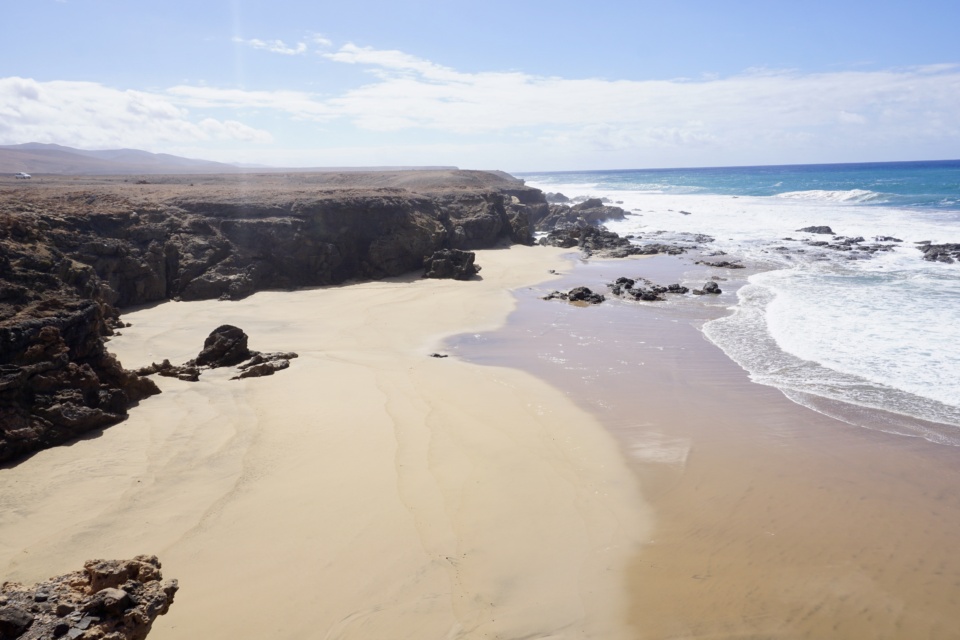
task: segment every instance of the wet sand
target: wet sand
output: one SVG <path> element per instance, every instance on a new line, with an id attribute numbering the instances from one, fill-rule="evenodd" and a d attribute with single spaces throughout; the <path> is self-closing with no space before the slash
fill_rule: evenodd
<path id="1" fill-rule="evenodd" d="M 655 532 L 632 562 L 629 585 L 633 618 L 643 638 L 956 638 L 960 624 L 960 561 L 954 549 L 960 527 L 960 469 L 957 448 L 848 425 L 793 403 L 775 389 L 751 383 L 746 373 L 703 337 L 698 327 L 735 302 L 735 280 L 720 283 L 726 292 L 719 298 L 684 298 L 667 303 L 608 302 L 588 309 L 537 299 L 549 289 L 586 285 L 596 290 L 619 276 L 645 276 L 662 284 L 683 280 L 699 286 L 709 272 L 739 278 L 738 272 L 705 271 L 688 260 L 660 257 L 639 262 L 620 261 L 568 266 L 568 277 L 523 292 L 517 309 L 502 332 L 458 338 L 450 345 L 467 360 L 520 367 L 559 386 L 600 419 L 628 452 L 656 517 Z"/>
<path id="2" fill-rule="evenodd" d="M 70 446 L 45 450 L 16 466 L 0 470 L 0 573 L 8 580 L 31 582 L 80 566 L 85 559 L 150 553 L 160 555 L 166 576 L 180 579 L 181 589 L 169 614 L 156 622 L 151 640 L 198 638 L 632 638 L 625 584 L 630 561 L 652 527 L 636 478 L 616 442 L 596 420 L 555 389 L 523 371 L 428 357 L 443 337 L 466 330 L 480 332 L 499 327 L 515 304 L 510 290 L 543 280 L 561 262 L 559 250 L 516 247 L 479 252 L 482 279 L 466 282 L 407 279 L 294 292 L 264 292 L 238 302 L 168 303 L 123 315 L 133 325 L 108 345 L 129 368 L 168 358 L 177 364 L 195 356 L 209 331 L 223 323 L 237 324 L 249 334 L 251 349 L 299 352 L 289 369 L 269 378 L 229 381 L 230 371 L 206 372 L 196 384 L 160 377 L 163 393 L 140 404 L 126 422 Z"/>

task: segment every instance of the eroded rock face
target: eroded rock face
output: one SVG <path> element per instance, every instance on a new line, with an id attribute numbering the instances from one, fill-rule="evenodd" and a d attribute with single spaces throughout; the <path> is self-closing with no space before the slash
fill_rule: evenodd
<path id="1" fill-rule="evenodd" d="M 67 638 L 73 640 L 143 640 L 148 634 L 155 619 L 168 612 L 178 588 L 177 580 L 162 580 L 161 564 L 155 556 L 140 555 L 130 560 L 93 560 L 85 563 L 84 569 L 29 586 L 6 581 L 0 588 L 0 637 L 4 640 L 45 640 L 53 638 Z"/>
<path id="2" fill-rule="evenodd" d="M 105 348 L 102 335 L 106 330 L 101 309 L 95 302 L 74 300 L 62 303 L 53 298 L 31 308 L 35 317 L 16 317 L 0 322 L 0 423 L 0 462 L 16 459 L 34 451 L 66 442 L 92 430 L 109 426 L 124 419 L 131 404 L 160 391 L 153 382 L 125 369 Z"/>

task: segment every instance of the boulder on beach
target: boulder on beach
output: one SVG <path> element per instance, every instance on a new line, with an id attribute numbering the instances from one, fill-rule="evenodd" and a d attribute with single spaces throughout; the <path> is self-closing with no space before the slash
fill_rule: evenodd
<path id="1" fill-rule="evenodd" d="M 159 364 L 155 363 L 137 370 L 137 374 L 143 376 L 157 374 L 167 377 L 174 377 L 186 381 L 197 382 L 202 370 L 236 366 L 240 373 L 231 380 L 271 375 L 290 366 L 290 360 L 298 357 L 298 353 L 288 352 L 265 353 L 249 350 L 248 345 L 248 336 L 243 330 L 232 325 L 221 325 L 209 334 L 204 343 L 203 348 L 196 358 L 178 366 L 165 359 Z"/>
<path id="2" fill-rule="evenodd" d="M 480 267 L 475 264 L 475 252 L 456 249 L 442 249 L 424 258 L 424 278 L 468 280 L 480 271 Z"/>

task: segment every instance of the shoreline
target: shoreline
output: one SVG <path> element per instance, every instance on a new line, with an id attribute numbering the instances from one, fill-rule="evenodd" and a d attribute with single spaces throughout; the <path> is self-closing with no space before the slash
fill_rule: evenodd
<path id="1" fill-rule="evenodd" d="M 724 299 L 703 305 L 697 300 L 657 303 L 610 302 L 584 309 L 537 299 L 546 290 L 525 291 L 516 311 L 501 332 L 458 342 L 464 357 L 490 364 L 517 366 L 559 387 L 606 426 L 629 456 L 657 520 L 652 539 L 633 560 L 630 583 L 635 624 L 650 638 L 681 638 L 717 635 L 806 638 L 843 637 L 909 638 L 946 636 L 960 623 L 957 607 L 960 561 L 953 559 L 951 532 L 960 527 L 960 502 L 953 491 L 960 476 L 955 469 L 953 447 L 852 426 L 794 403 L 776 389 L 751 382 L 747 373 L 702 334 L 700 325 L 722 313 Z M 684 258 L 658 257 L 630 264 L 623 261 L 575 264 L 554 288 L 585 285 L 596 291 L 619 276 L 646 276 L 663 285 L 696 273 L 723 273 L 691 265 Z M 525 357 L 515 351 L 532 341 Z"/>
<path id="2" fill-rule="evenodd" d="M 467 330 L 486 331 L 500 326 L 515 303 L 510 290 L 543 281 L 565 250 L 518 247 L 478 252 L 482 278 L 469 282 L 398 279 L 292 292 L 262 292 L 236 302 L 166 303 L 124 315 L 132 325 L 107 345 L 130 368 L 165 358 L 177 363 L 195 355 L 211 328 L 229 322 L 248 332 L 252 349 L 298 351 L 291 368 L 268 378 L 228 381 L 230 371 L 206 371 L 197 384 L 159 378 L 163 393 L 140 404 L 128 420 L 96 436 L 42 452 L 0 475 L 4 497 L 2 562 L 6 579 L 32 581 L 92 557 L 122 557 L 146 551 L 161 556 L 165 574 L 181 580 L 176 605 L 154 625 L 154 638 L 300 637 L 321 631 L 329 637 L 464 637 L 568 634 L 609 638 L 633 638 L 623 586 L 628 561 L 653 524 L 636 481 L 615 441 L 588 415 L 552 387 L 524 372 L 427 357 L 439 338 Z"/>

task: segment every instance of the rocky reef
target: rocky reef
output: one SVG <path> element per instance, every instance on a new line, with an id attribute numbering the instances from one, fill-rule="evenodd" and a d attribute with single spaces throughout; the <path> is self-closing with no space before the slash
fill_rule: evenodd
<path id="1" fill-rule="evenodd" d="M 148 634 L 155 619 L 168 612 L 178 588 L 177 580 L 162 581 L 161 565 L 156 557 L 141 555 L 129 560 L 92 560 L 85 563 L 83 570 L 56 577 L 32 586 L 7 581 L 0 588 L 0 640 L 45 640 L 53 638 L 64 638 L 70 640 L 143 640 Z"/>
<path id="2" fill-rule="evenodd" d="M 425 258 L 441 250 L 466 250 L 506 243 L 532 243 L 532 214 L 548 207 L 542 193 L 503 173 L 468 171 L 405 171 L 253 176 L 157 177 L 148 181 L 122 178 L 50 178 L 0 192 L 0 463 L 76 438 L 79 434 L 123 420 L 130 405 L 158 391 L 153 382 L 123 368 L 106 349 L 105 340 L 121 327 L 120 309 L 164 300 L 239 299 L 260 290 L 336 284 L 349 279 L 379 279 L 425 268 Z"/>

